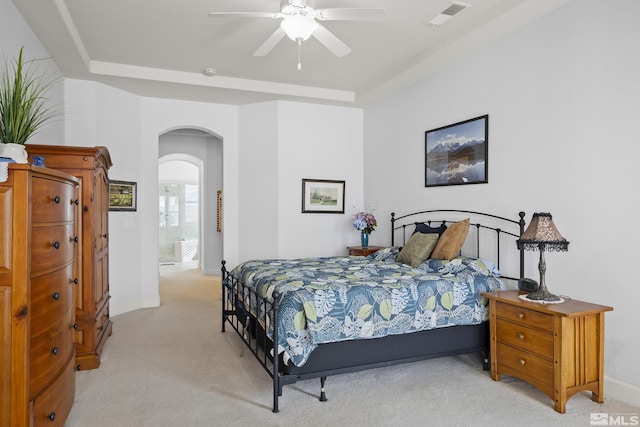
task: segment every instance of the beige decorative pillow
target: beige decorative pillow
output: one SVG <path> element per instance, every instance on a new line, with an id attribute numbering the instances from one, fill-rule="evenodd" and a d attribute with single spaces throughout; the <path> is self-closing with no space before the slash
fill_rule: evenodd
<path id="1" fill-rule="evenodd" d="M 435 248 L 431 254 L 431 259 L 442 259 L 449 260 L 457 256 L 461 249 L 466 239 L 468 232 L 470 218 L 455 223 L 448 227 L 440 237 Z"/>
<path id="2" fill-rule="evenodd" d="M 439 238 L 439 234 L 431 234 L 416 233 L 413 234 L 399 253 L 396 259 L 399 262 L 410 265 L 415 268 L 428 258 L 435 246 Z"/>

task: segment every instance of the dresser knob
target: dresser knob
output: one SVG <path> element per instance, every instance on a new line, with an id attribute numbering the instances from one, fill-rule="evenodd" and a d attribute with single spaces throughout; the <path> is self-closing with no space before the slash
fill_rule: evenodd
<path id="1" fill-rule="evenodd" d="M 520 333 L 519 332 L 518 337 L 521 341 L 522 340 L 525 338 L 524 334 Z"/>
<path id="2" fill-rule="evenodd" d="M 519 319 L 523 319 L 525 317 L 524 313 L 518 313 L 518 317 Z"/>
<path id="3" fill-rule="evenodd" d="M 61 199 L 60 198 L 59 196 L 56 196 L 52 199 L 54 203 L 59 204 Z"/>
<path id="4" fill-rule="evenodd" d="M 53 299 L 55 300 L 59 300 L 60 296 L 60 294 L 57 290 L 52 296 Z"/>
<path id="5" fill-rule="evenodd" d="M 56 417 L 56 413 L 55 412 L 51 412 L 47 417 L 48 420 L 52 422 L 54 421 Z"/>
<path id="6" fill-rule="evenodd" d="M 51 352 L 53 355 L 57 355 L 59 352 L 59 348 L 56 346 L 52 348 Z"/>
<path id="7" fill-rule="evenodd" d="M 524 361 L 526 360 L 520 359 L 519 361 L 520 365 L 524 366 L 526 362 Z"/>
<path id="8" fill-rule="evenodd" d="M 75 331 L 76 330 L 78 329 L 78 325 L 77 322 L 73 324 L 72 327 Z"/>
<path id="9" fill-rule="evenodd" d="M 103 238 L 107 238 L 108 235 L 107 234 L 103 234 L 102 236 Z"/>
<path id="10" fill-rule="evenodd" d="M 52 243 L 51 246 L 52 247 L 56 249 L 60 249 L 60 242 L 58 241 L 56 241 Z"/>
<path id="11" fill-rule="evenodd" d="M 80 282 L 79 281 L 78 278 L 73 278 L 75 279 L 71 280 L 72 283 L 76 285 Z"/>
<path id="12" fill-rule="evenodd" d="M 71 203 L 77 205 L 75 206 L 79 205 L 79 199 L 74 199 L 76 200 L 72 200 Z"/>
<path id="13" fill-rule="evenodd" d="M 78 236 L 74 236 L 76 237 L 70 238 L 70 242 L 71 241 L 75 243 L 78 243 L 79 239 Z"/>

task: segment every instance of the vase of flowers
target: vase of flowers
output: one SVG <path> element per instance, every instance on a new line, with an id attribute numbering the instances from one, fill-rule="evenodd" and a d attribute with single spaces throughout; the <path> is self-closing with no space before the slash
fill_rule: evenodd
<path id="1" fill-rule="evenodd" d="M 361 231 L 361 244 L 362 248 L 367 248 L 369 235 L 375 230 L 377 223 L 375 216 L 370 212 L 362 211 L 355 214 L 354 218 L 353 225 L 355 229 Z"/>

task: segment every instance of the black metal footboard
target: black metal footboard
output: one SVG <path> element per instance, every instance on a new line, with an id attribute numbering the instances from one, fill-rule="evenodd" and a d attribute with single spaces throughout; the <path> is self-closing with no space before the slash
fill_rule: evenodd
<path id="1" fill-rule="evenodd" d="M 273 380 L 273 412 L 279 412 L 278 405 L 278 398 L 282 393 L 279 371 L 280 359 L 277 355 L 277 349 L 273 347 L 273 342 L 277 342 L 278 300 L 277 295 L 273 295 L 275 302 L 271 302 L 257 294 L 253 289 L 247 287 L 226 269 L 226 261 L 222 260 L 222 332 L 225 332 L 227 323 L 234 329 L 241 338 L 246 346 Z M 265 333 L 272 318 L 274 322 L 274 335 L 271 341 Z"/>

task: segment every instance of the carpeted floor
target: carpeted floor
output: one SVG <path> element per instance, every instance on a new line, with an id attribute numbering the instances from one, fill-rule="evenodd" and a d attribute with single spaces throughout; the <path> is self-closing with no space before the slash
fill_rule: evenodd
<path id="1" fill-rule="evenodd" d="M 404 426 L 408 425 L 451 426 L 588 426 L 591 413 L 640 415 L 640 409 L 611 399 L 600 405 L 591 401 L 588 393 L 577 394 L 567 404 L 567 413 L 562 415 L 553 411 L 551 398 L 518 379 L 507 377 L 495 383 L 481 367 L 479 354 L 450 357 L 330 377 L 326 384 L 328 402 L 318 402 L 319 380 L 308 380 L 284 387 L 278 415 L 271 412 L 272 397 L 271 380 L 251 355 L 240 356 L 243 345 L 234 332 L 221 333 L 219 277 L 203 276 L 198 269 L 184 269 L 174 266 L 162 266 L 160 281 L 162 305 L 157 308 L 139 310 L 114 317 L 113 334 L 106 343 L 100 369 L 77 372 L 76 400 L 66 427 L 191 426 Z"/>

